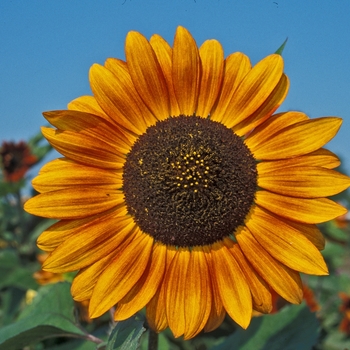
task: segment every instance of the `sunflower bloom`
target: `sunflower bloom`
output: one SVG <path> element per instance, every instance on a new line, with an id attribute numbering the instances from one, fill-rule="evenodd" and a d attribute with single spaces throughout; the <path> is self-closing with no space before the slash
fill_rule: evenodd
<path id="1" fill-rule="evenodd" d="M 290 82 L 283 72 L 283 60 L 278 54 L 269 55 L 253 67 L 245 54 L 234 53 L 225 58 L 220 42 L 208 39 L 199 49 L 190 33 L 184 27 L 178 27 L 172 48 L 162 37 L 154 34 L 149 41 L 139 32 L 129 32 L 125 46 L 126 61 L 110 58 L 103 65 L 93 64 L 89 77 L 93 96 L 82 96 L 71 102 L 68 109 L 44 113 L 45 117 L 55 128 L 42 128 L 43 135 L 63 157 L 45 165 L 32 183 L 40 194 L 27 202 L 25 208 L 32 214 L 60 220 L 40 235 L 37 246 L 50 253 L 44 264 L 45 270 L 57 273 L 79 270 L 70 290 L 76 301 L 90 300 L 89 311 L 91 317 L 98 317 L 116 305 L 114 317 L 117 321 L 126 319 L 145 307 L 149 326 L 159 333 L 169 326 L 175 337 L 192 338 L 200 332 L 213 330 L 221 324 L 226 313 L 243 328 L 248 327 L 254 310 L 267 314 L 272 308 L 271 289 L 291 303 L 300 303 L 302 299 L 302 285 L 299 273 L 327 275 L 327 268 L 320 252 L 324 246 L 324 239 L 316 225 L 344 214 L 346 209 L 326 197 L 339 193 L 350 185 L 350 178 L 333 170 L 340 163 L 338 157 L 322 147 L 335 136 L 341 124 L 341 118 L 328 117 L 311 120 L 301 112 L 274 113 L 286 96 Z"/>

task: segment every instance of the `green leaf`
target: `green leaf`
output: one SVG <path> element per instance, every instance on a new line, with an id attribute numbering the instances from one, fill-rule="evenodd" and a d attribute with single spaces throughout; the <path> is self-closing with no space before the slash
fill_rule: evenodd
<path id="1" fill-rule="evenodd" d="M 45 350 L 95 350 L 97 349 L 97 345 L 95 343 L 84 340 L 71 340 L 73 341 L 64 342 L 64 343 L 53 346 L 51 346 L 48 348 L 45 347 Z"/>
<path id="2" fill-rule="evenodd" d="M 0 329 L 0 350 L 19 349 L 25 346 L 42 340 L 49 337 L 68 336 L 84 338 L 85 334 L 75 323 L 74 313 L 74 303 L 70 294 L 70 283 L 63 282 L 44 286 L 38 290 L 38 294 L 30 305 L 24 309 L 20 316 L 15 323 L 6 326 Z"/>
<path id="3" fill-rule="evenodd" d="M 0 251 L 0 265 L 2 269 L 10 269 L 19 265 L 19 259 L 15 251 L 8 249 L 9 250 L 4 250 Z"/>
<path id="4" fill-rule="evenodd" d="M 118 322 L 114 329 L 112 331 L 109 337 L 107 344 L 106 350 L 136 350 L 138 347 L 141 335 L 146 330 L 143 327 L 143 321 L 138 321 L 133 317 L 124 321 Z"/>
<path id="5" fill-rule="evenodd" d="M 254 318 L 247 330 L 240 329 L 226 339 L 225 342 L 213 348 L 213 350 L 229 350 L 233 349 L 246 350 L 296 350 L 310 350 L 316 342 L 318 338 L 318 331 L 319 325 L 314 313 L 311 313 L 306 304 L 296 306 L 294 305 L 284 307 L 280 312 L 276 314 L 263 316 Z"/>
<path id="6" fill-rule="evenodd" d="M 15 321 L 15 319 L 20 311 L 21 303 L 25 295 L 25 291 L 14 287 L 10 287 L 2 290 L 0 294 L 0 298 L 2 306 L 2 309 L 0 313 L 0 328 Z"/>
<path id="7" fill-rule="evenodd" d="M 287 43 L 288 39 L 287 37 L 284 42 L 282 44 L 275 52 L 275 54 L 282 55 L 282 53 Z"/>

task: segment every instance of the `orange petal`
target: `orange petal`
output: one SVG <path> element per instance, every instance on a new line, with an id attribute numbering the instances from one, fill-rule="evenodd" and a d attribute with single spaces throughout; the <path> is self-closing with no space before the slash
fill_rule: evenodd
<path id="1" fill-rule="evenodd" d="M 322 233 L 318 228 L 316 225 L 300 223 L 293 221 L 288 220 L 284 218 L 283 220 L 290 226 L 294 227 L 297 230 L 302 234 L 319 250 L 323 250 L 325 246 L 325 239 Z"/>
<path id="2" fill-rule="evenodd" d="M 119 301 L 113 318 L 118 321 L 124 320 L 134 315 L 146 305 L 150 301 L 157 291 L 163 278 L 165 269 L 166 251 L 167 247 L 161 243 L 156 242 L 153 247 L 151 257 L 148 265 L 141 278 L 129 292 Z"/>
<path id="3" fill-rule="evenodd" d="M 204 328 L 204 332 L 210 332 L 214 330 L 219 327 L 222 323 L 226 315 L 226 312 L 221 299 L 219 290 L 215 281 L 212 277 L 210 280 L 211 284 L 212 298 L 211 308 L 209 318 Z M 205 245 L 203 248 L 209 269 L 210 275 L 214 277 L 214 270 L 215 266 L 214 266 L 211 254 L 210 247 Z"/>
<path id="4" fill-rule="evenodd" d="M 233 96 L 243 79 L 248 73 L 251 69 L 251 64 L 249 58 L 242 53 L 238 52 L 230 55 L 226 58 L 225 62 L 223 83 L 222 87 L 217 104 L 211 112 L 210 119 L 214 121 L 222 122 L 226 112 L 233 100 L 232 101 Z M 232 114 L 231 117 L 233 119 L 236 117 Z"/>
<path id="5" fill-rule="evenodd" d="M 115 58 L 108 58 L 105 63 L 105 67 L 113 73 L 117 79 L 120 85 L 120 89 L 118 91 L 118 96 L 114 97 L 119 99 L 118 100 L 119 109 L 123 111 L 123 114 L 127 116 L 127 115 L 131 114 L 137 116 L 144 119 L 144 123 L 149 126 L 156 123 L 157 119 L 151 112 L 141 98 L 136 90 L 131 78 L 128 67 L 125 62 Z"/>
<path id="6" fill-rule="evenodd" d="M 272 301 L 270 292 L 269 287 L 263 279 L 259 276 L 246 259 L 243 254 L 238 244 L 234 244 L 232 240 L 228 238 L 224 239 L 224 244 L 235 258 L 239 264 L 244 274 L 249 286 L 251 292 L 253 304 L 253 309 L 263 313 L 269 313 L 272 309 Z"/>
<path id="7" fill-rule="evenodd" d="M 266 251 L 277 260 L 294 270 L 308 274 L 321 275 L 328 275 L 328 270 L 323 258 L 318 249 L 303 235 L 294 227 L 279 219 L 275 216 L 262 209 L 255 207 L 246 223 L 247 228 Z"/>
<path id="8" fill-rule="evenodd" d="M 126 36 L 125 52 L 127 63 L 132 80 L 139 94 L 144 102 L 153 113 L 157 119 L 162 120 L 169 116 L 169 98 L 168 91 L 165 79 L 163 75 L 162 70 L 155 54 L 148 40 L 141 34 L 133 31 L 132 31 Z"/>
<path id="9" fill-rule="evenodd" d="M 249 261 L 260 276 L 281 296 L 288 301 L 294 304 L 300 303 L 302 300 L 302 285 L 299 273 L 282 264 L 269 255 L 265 249 L 257 242 L 247 228 L 243 228 L 235 234 L 236 238 L 245 256 Z"/>
<path id="10" fill-rule="evenodd" d="M 173 46 L 172 65 L 172 73 L 174 89 L 180 109 L 180 114 L 191 116 L 195 113 L 197 105 L 200 76 L 200 59 L 197 46 L 195 41 L 189 32 L 184 27 L 178 27 L 176 33 Z"/>
<path id="11" fill-rule="evenodd" d="M 59 273 L 78 270 L 94 263 L 113 251 L 127 238 L 132 235 L 136 224 L 130 216 L 119 217 L 114 212 L 100 217 L 86 225 L 80 230 L 76 230 L 75 234 L 68 239 L 52 252 L 45 262 L 43 268 L 48 271 Z"/>
<path id="12" fill-rule="evenodd" d="M 259 163 L 258 165 L 258 186 L 265 189 L 276 193 L 294 197 L 309 198 L 328 197 L 342 192 L 350 186 L 350 178 L 347 176 L 332 170 L 319 167 L 315 167 L 307 166 L 282 168 L 275 172 L 261 173 L 259 171 Z"/>
<path id="13" fill-rule="evenodd" d="M 92 297 L 93 290 L 99 277 L 104 270 L 115 257 L 117 253 L 113 251 L 112 252 L 88 267 L 81 269 L 75 277 L 72 283 L 71 289 L 71 293 L 74 300 L 79 301 L 83 301 L 88 300 Z"/>
<path id="14" fill-rule="evenodd" d="M 148 264 L 152 250 L 153 242 L 154 240 L 149 235 L 145 234 L 140 231 L 132 242 L 122 251 L 121 251 L 102 273 L 97 282 L 90 301 L 89 310 L 91 317 L 98 317 L 120 301 L 131 289 L 138 281 L 144 272 Z"/>
<path id="15" fill-rule="evenodd" d="M 165 277 L 166 291 L 166 314 L 169 326 L 173 333 L 174 337 L 178 337 L 184 334 L 186 331 L 185 315 L 187 311 L 185 308 L 185 287 L 187 284 L 187 273 L 191 254 L 188 248 L 179 248 L 176 253 L 168 269 Z"/>
<path id="16" fill-rule="evenodd" d="M 278 134 L 270 135 L 270 138 L 257 146 L 246 140 L 248 146 L 254 155 L 255 158 L 260 160 L 264 159 L 269 160 L 288 158 L 299 156 L 315 151 L 323 146 L 333 138 L 339 129 L 342 122 L 341 118 L 331 117 L 324 117 L 326 118 L 321 118 L 304 121 L 298 123 L 282 129 Z"/>
<path id="17" fill-rule="evenodd" d="M 272 116 L 268 119 L 263 124 L 259 126 L 248 135 L 245 141 L 250 149 L 258 149 L 260 144 L 263 144 L 269 140 L 276 134 L 280 133 L 280 131 L 289 126 L 297 123 L 303 121 L 310 120 L 305 113 L 292 111 L 290 112 L 280 113 Z"/>
<path id="18" fill-rule="evenodd" d="M 168 327 L 168 323 L 166 315 L 166 285 L 163 280 L 156 293 L 147 305 L 146 308 L 146 314 L 148 323 L 151 328 L 157 332 L 160 332 L 164 330 Z M 177 251 L 175 247 L 167 246 L 166 255 L 166 271 L 168 270 L 171 263 Z"/>
<path id="19" fill-rule="evenodd" d="M 91 299 L 92 294 L 95 286 L 99 277 L 105 269 L 115 258 L 119 253 L 125 250 L 128 245 L 132 242 L 135 237 L 135 231 L 126 237 L 112 252 L 98 260 L 92 265 L 82 269 L 79 272 L 75 277 L 72 284 L 71 291 L 74 300 L 81 301 Z"/>
<path id="20" fill-rule="evenodd" d="M 134 141 L 130 136 L 126 136 L 119 127 L 108 122 L 97 116 L 83 112 L 67 110 L 59 110 L 57 111 L 44 112 L 43 114 L 50 124 L 51 124 L 61 131 L 69 131 L 74 132 L 88 136 L 93 137 L 106 143 L 122 154 L 128 153 Z"/>
<path id="21" fill-rule="evenodd" d="M 199 94 L 197 110 L 196 115 L 206 118 L 210 113 L 212 108 L 216 101 L 222 86 L 223 75 L 224 71 L 224 53 L 221 44 L 215 40 L 206 40 L 199 50 L 200 57 L 202 65 L 202 70 Z"/>
<path id="22" fill-rule="evenodd" d="M 96 215 L 85 217 L 81 219 L 67 220 L 61 220 L 57 222 L 42 232 L 40 236 L 38 237 L 37 244 L 40 249 L 51 252 L 66 240 L 72 236 L 76 234 L 77 231 L 82 230 L 87 226 L 93 221 L 100 218 L 100 214 L 96 214 Z M 126 207 L 120 209 L 120 211 L 124 210 L 126 214 Z M 114 209 L 111 210 L 114 211 Z"/>
<path id="23" fill-rule="evenodd" d="M 68 109 L 71 110 L 83 112 L 96 115 L 108 121 L 109 122 L 114 122 L 114 120 L 104 112 L 97 102 L 95 98 L 92 96 L 85 95 L 87 96 L 81 96 L 75 99 L 68 104 Z"/>
<path id="24" fill-rule="evenodd" d="M 311 199 L 287 197 L 287 196 L 271 193 L 270 191 L 256 191 L 256 203 L 260 206 L 280 216 L 294 221 L 311 224 L 326 222 L 346 213 L 347 211 L 344 207 L 326 198 L 317 198 Z"/>
<path id="25" fill-rule="evenodd" d="M 338 157 L 333 153 L 326 149 L 322 148 L 303 156 L 283 160 L 269 161 L 259 162 L 257 165 L 259 175 L 268 173 L 269 172 L 275 172 L 281 169 L 284 169 L 288 167 L 300 167 L 304 166 L 323 167 L 328 169 L 332 169 L 340 165 L 340 161 Z"/>
<path id="26" fill-rule="evenodd" d="M 110 116 L 115 122 L 136 135 L 140 135 L 144 133 L 147 128 L 147 124 L 146 124 L 138 106 L 132 97 L 132 94 L 128 93 L 129 90 L 125 90 L 126 86 L 131 91 L 134 88 L 128 84 L 127 76 L 123 75 L 118 77 L 107 68 L 97 64 L 95 64 L 90 68 L 90 72 L 89 76 L 91 88 L 98 103 L 106 114 Z M 126 104 L 122 101 L 125 97 L 130 104 Z"/>
<path id="27" fill-rule="evenodd" d="M 116 146 L 113 147 L 107 143 L 94 137 L 93 132 L 90 136 L 86 133 L 79 133 L 68 131 L 61 131 L 43 127 L 41 129 L 44 136 L 56 150 L 68 158 L 87 165 L 89 166 L 93 166 L 105 169 L 120 169 L 123 167 L 125 160 L 125 156 L 116 151 Z"/>
<path id="28" fill-rule="evenodd" d="M 56 248 L 68 238 L 75 234 L 75 229 L 82 227 L 86 224 L 95 219 L 96 216 L 89 217 L 84 217 L 83 219 L 69 220 L 62 220 L 52 225 L 40 234 L 38 238 L 37 243 L 39 249 L 49 252 L 53 251 Z"/>
<path id="29" fill-rule="evenodd" d="M 268 98 L 279 82 L 283 73 L 283 60 L 280 55 L 273 54 L 263 59 L 253 67 L 243 79 L 232 97 L 231 103 L 228 104 L 226 110 L 221 122 L 229 128 L 231 128 L 238 124 L 258 110 Z"/>
<path id="30" fill-rule="evenodd" d="M 214 276 L 220 295 L 221 299 L 226 311 L 235 322 L 239 324 L 242 328 L 246 329 L 250 323 L 252 311 L 252 299 L 249 287 L 242 271 L 234 256 L 229 251 L 226 246 L 221 243 L 216 243 L 212 245 L 211 252 Z"/>
<path id="31" fill-rule="evenodd" d="M 168 43 L 159 35 L 153 35 L 150 40 L 150 43 L 153 49 L 162 70 L 167 86 L 169 94 L 170 102 L 170 116 L 176 116 L 180 115 L 180 111 L 174 90 L 172 74 L 172 49 Z"/>
<path id="32" fill-rule="evenodd" d="M 187 272 L 187 278 L 185 292 L 185 325 L 184 340 L 189 339 L 194 337 L 203 329 L 207 322 L 211 309 L 211 302 L 212 296 L 211 292 L 210 277 L 205 255 L 201 247 L 193 247 L 190 253 L 190 259 Z"/>
<path id="33" fill-rule="evenodd" d="M 112 208 L 124 203 L 123 192 L 118 190 L 105 190 L 98 187 L 91 187 L 87 190 L 86 188 L 69 188 L 40 194 L 30 199 L 25 203 L 24 207 L 26 211 L 34 215 L 56 219 L 77 219 L 104 212 Z"/>
<path id="34" fill-rule="evenodd" d="M 237 135 L 242 136 L 246 135 L 250 131 L 257 127 L 269 118 L 278 108 L 284 100 L 288 92 L 289 86 L 289 81 L 286 75 L 283 74 L 279 82 L 274 89 L 270 95 L 260 107 L 251 115 L 238 124 L 234 126 L 233 130 Z"/>
<path id="35" fill-rule="evenodd" d="M 79 164 L 64 158 L 59 158 L 44 165 L 40 171 L 38 176 L 33 179 L 32 184 L 35 190 L 41 193 L 53 191 L 71 187 L 84 187 L 85 189 L 90 186 L 100 187 L 106 189 L 121 189 L 122 185 L 122 174 L 108 170 L 96 168 L 94 168 Z"/>
<path id="36" fill-rule="evenodd" d="M 168 326 L 165 310 L 166 304 L 164 288 L 156 290 L 156 293 L 147 305 L 146 310 L 147 321 L 150 328 L 158 333 L 164 331 Z"/>

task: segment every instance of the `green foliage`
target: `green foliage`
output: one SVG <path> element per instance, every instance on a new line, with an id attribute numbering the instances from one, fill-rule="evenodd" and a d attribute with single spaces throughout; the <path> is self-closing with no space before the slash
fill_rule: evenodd
<path id="1" fill-rule="evenodd" d="M 138 321 L 134 318 L 131 318 L 122 322 L 118 322 L 114 329 L 112 331 L 108 339 L 106 350 L 135 350 L 138 348 L 141 335 L 146 330 L 143 327 L 143 321 Z"/>
<path id="2" fill-rule="evenodd" d="M 74 303 L 69 292 L 70 286 L 67 282 L 44 286 L 39 289 L 37 294 L 32 303 L 27 306 L 20 314 L 15 322 L 0 329 L 0 350 L 15 349 L 23 347 L 34 342 L 40 341 L 46 338 L 62 336 L 71 337 L 84 337 L 84 333 L 76 324 L 74 316 Z"/>
<path id="3" fill-rule="evenodd" d="M 300 305 L 291 305 L 286 307 L 276 314 L 259 317 L 253 319 L 251 324 L 247 330 L 240 329 L 227 338 L 222 344 L 213 348 L 213 350 L 229 350 L 233 349 L 248 350 L 252 349 L 257 350 L 277 350 L 281 349 L 286 350 L 310 350 L 316 342 L 319 335 L 319 324 L 315 314 L 311 312 L 305 304 Z"/>

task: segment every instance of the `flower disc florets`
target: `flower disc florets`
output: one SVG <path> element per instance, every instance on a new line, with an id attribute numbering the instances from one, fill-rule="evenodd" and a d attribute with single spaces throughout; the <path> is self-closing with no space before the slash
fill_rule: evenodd
<path id="1" fill-rule="evenodd" d="M 123 189 L 128 210 L 142 230 L 165 244 L 187 247 L 210 244 L 232 234 L 238 226 L 242 225 L 253 203 L 257 185 L 257 177 L 256 162 L 243 140 L 222 124 L 195 116 L 180 116 L 169 118 L 152 126 L 136 141 L 128 155 L 124 166 Z"/>

